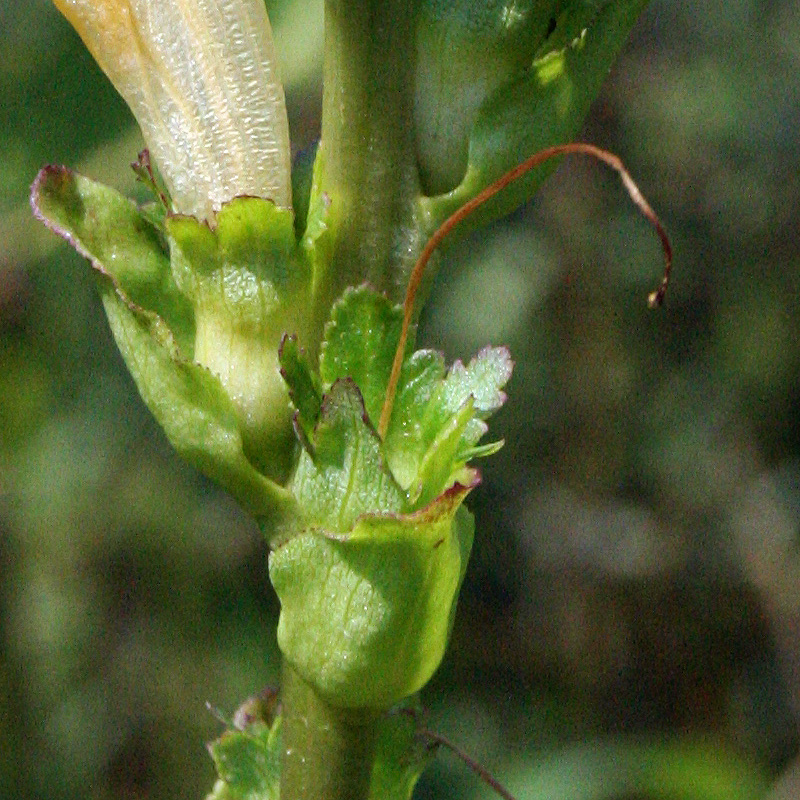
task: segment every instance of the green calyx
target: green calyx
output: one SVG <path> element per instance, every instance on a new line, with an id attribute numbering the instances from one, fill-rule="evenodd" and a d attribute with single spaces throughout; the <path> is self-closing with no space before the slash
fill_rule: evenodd
<path id="1" fill-rule="evenodd" d="M 303 678 L 332 703 L 351 708 L 386 708 L 418 690 L 428 681 L 443 657 L 472 543 L 473 522 L 461 503 L 480 478 L 468 461 L 496 450 L 501 443 L 479 446 L 487 418 L 506 398 L 500 389 L 511 375 L 511 362 L 505 349 L 486 349 L 466 366 L 458 363 L 446 371 L 441 355 L 428 351 L 407 352 L 387 434 L 382 441 L 376 431 L 402 323 L 402 309 L 365 286 L 347 292 L 334 307 L 321 350 L 318 373 L 312 369 L 294 339 L 285 340 L 280 359 L 295 409 L 295 428 L 303 447 L 290 486 L 301 514 L 300 528 L 294 535 L 273 541 L 269 575 L 282 603 L 277 639 L 284 655 Z"/>
<path id="2" fill-rule="evenodd" d="M 293 452 L 287 395 L 277 366 L 277 352 L 284 329 L 307 330 L 297 307 L 311 302 L 305 252 L 294 245 L 291 213 L 257 198 L 239 198 L 222 207 L 214 229 L 189 217 L 167 216 L 163 226 L 113 190 L 62 168 L 49 167 L 41 171 L 33 187 L 32 202 L 36 215 L 90 260 L 98 275 L 101 296 L 115 339 L 143 398 L 178 452 L 234 494 L 258 518 L 266 521 L 292 514 L 293 499 L 275 479 L 286 476 Z"/>
<path id="3" fill-rule="evenodd" d="M 177 287 L 193 305 L 195 332 L 192 359 L 218 376 L 235 408 L 246 454 L 259 470 L 279 479 L 287 476 L 291 456 L 288 396 L 278 368 L 278 346 L 285 330 L 306 333 L 309 326 L 302 308 L 309 306 L 310 269 L 295 247 L 293 213 L 257 198 L 236 198 L 221 207 L 213 228 L 189 216 L 169 216 L 165 224 L 170 247 L 172 273 Z"/>
<path id="4" fill-rule="evenodd" d="M 472 518 L 460 505 L 468 490 L 460 488 L 430 507 L 424 514 L 362 517 L 346 535 L 338 537 L 320 528 L 309 528 L 274 551 L 270 558 L 270 578 L 282 604 L 277 639 L 282 651 L 307 682 L 332 703 L 347 708 L 387 708 L 423 687 L 441 663 L 449 636 L 459 590 L 471 548 L 474 528 Z"/>

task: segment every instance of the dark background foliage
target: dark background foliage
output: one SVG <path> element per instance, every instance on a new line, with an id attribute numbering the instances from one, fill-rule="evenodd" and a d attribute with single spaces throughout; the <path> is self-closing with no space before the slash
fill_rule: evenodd
<path id="1" fill-rule="evenodd" d="M 577 158 L 564 164 L 530 206 L 448 253 L 424 319 L 423 341 L 465 358 L 488 342 L 509 344 L 517 364 L 508 405 L 493 422 L 507 446 L 484 467 L 484 486 L 471 497 L 479 529 L 449 655 L 424 696 L 432 728 L 456 740 L 525 797 L 754 798 L 793 763 L 800 719 L 800 336 L 799 152 L 800 94 L 800 8 L 790 0 L 652 0 L 580 137 L 620 153 L 669 228 L 676 251 L 675 281 L 662 311 L 648 311 L 645 301 L 662 268 L 657 240 L 604 168 Z M 214 777 L 203 745 L 221 729 L 204 701 L 228 711 L 277 677 L 276 602 L 266 578 L 266 549 L 252 523 L 229 499 L 177 459 L 138 398 L 110 338 L 87 266 L 30 218 L 27 189 L 42 163 L 64 163 L 131 194 L 137 191 L 128 165 L 141 145 L 127 110 L 47 0 L 1 0 L 0 10 L 0 691 L 0 796 L 32 798 L 201 798 Z M 294 144 L 309 144 L 318 126 L 319 3 L 271 4 L 285 66 Z M 473 797 L 487 793 L 461 765 L 445 757 L 422 779 L 418 797 Z"/>

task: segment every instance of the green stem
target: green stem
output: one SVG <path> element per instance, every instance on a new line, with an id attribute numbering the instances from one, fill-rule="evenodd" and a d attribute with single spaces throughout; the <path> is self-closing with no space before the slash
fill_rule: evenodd
<path id="1" fill-rule="evenodd" d="M 282 754 L 280 796 L 282 800 L 365 800 L 368 796 L 377 726 L 377 716 L 366 711 L 337 708 L 329 704 L 301 679 L 288 663 L 284 662 L 282 693 Z"/>
<path id="2" fill-rule="evenodd" d="M 420 250 L 420 226 L 414 221 L 420 192 L 413 123 L 415 31 L 414 0 L 325 0 L 325 43 L 324 88 L 320 150 L 322 169 L 319 188 L 330 201 L 329 222 L 334 244 L 326 287 L 332 301 L 347 286 L 367 282 L 401 300 L 408 276 Z M 377 724 L 374 712 L 344 709 L 328 704 L 285 663 L 282 692 L 282 729 L 281 800 L 364 800 L 368 797 Z"/>
<path id="3" fill-rule="evenodd" d="M 419 226 L 414 223 L 415 204 L 420 192 L 413 123 L 415 27 L 414 0 L 325 0 L 325 53 L 321 143 L 324 162 L 322 189 L 330 197 L 335 238 L 332 273 L 336 296 L 342 288 L 367 280 L 397 299 L 402 298 L 405 282 L 419 250 Z"/>

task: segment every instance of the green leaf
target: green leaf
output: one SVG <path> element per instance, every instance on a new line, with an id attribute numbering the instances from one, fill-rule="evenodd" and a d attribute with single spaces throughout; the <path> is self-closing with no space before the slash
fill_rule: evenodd
<path id="1" fill-rule="evenodd" d="M 585 0 L 567 0 L 558 5 L 555 29 L 539 48 L 533 62 L 514 74 L 487 96 L 481 105 L 469 138 L 468 168 L 462 182 L 450 192 L 421 200 L 423 213 L 429 214 L 431 231 L 458 208 L 495 180 L 531 155 L 551 145 L 567 143 L 575 137 L 611 66 L 617 57 L 647 0 L 607 0 L 600 2 Z M 507 213 L 530 199 L 557 162 L 550 162 L 512 183 L 497 197 L 481 208 L 453 233 L 459 236 Z"/>
<path id="2" fill-rule="evenodd" d="M 279 354 L 282 376 L 288 387 L 290 399 L 297 412 L 296 418 L 304 439 L 303 444 L 308 450 L 310 447 L 310 438 L 319 418 L 322 400 L 322 391 L 321 382 L 317 374 L 312 370 L 307 358 L 300 348 L 296 336 L 288 336 L 283 339 Z"/>
<path id="3" fill-rule="evenodd" d="M 419 350 L 404 361 L 399 381 L 392 415 L 385 441 L 385 455 L 392 471 L 401 486 L 408 490 L 416 479 L 419 469 L 419 464 L 426 447 L 427 434 L 423 429 L 424 412 L 438 384 L 446 374 L 445 358 L 441 353 L 430 350 Z"/>
<path id="4" fill-rule="evenodd" d="M 198 364 L 182 360 L 170 344 L 170 332 L 156 315 L 131 306 L 107 280 L 101 280 L 100 289 L 103 302 L 116 342 L 146 404 L 154 415 L 178 453 L 227 489 L 258 517 L 271 517 L 278 509 L 289 510 L 291 499 L 286 491 L 259 473 L 245 456 L 235 407 L 217 377 Z"/>
<path id="5" fill-rule="evenodd" d="M 280 741 L 281 720 L 277 718 L 271 727 L 261 722 L 250 724 L 244 730 L 230 729 L 208 746 L 219 777 L 211 793 L 207 796 L 207 800 L 279 800 L 281 746 Z"/>
<path id="6" fill-rule="evenodd" d="M 229 728 L 208 747 L 217 771 L 218 779 L 206 800 L 279 800 L 280 771 L 282 748 L 281 742 L 282 722 L 280 716 L 270 725 L 260 721 L 253 722 L 241 728 Z M 410 800 L 415 785 L 424 769 L 433 759 L 435 753 L 421 741 L 418 733 L 417 708 L 403 708 L 387 714 L 380 720 L 369 790 L 369 800 Z"/>
<path id="7" fill-rule="evenodd" d="M 303 450 L 291 486 L 305 517 L 309 523 L 317 524 L 332 532 L 348 532 L 359 518 L 365 514 L 399 513 L 405 509 L 405 495 L 383 462 L 380 440 L 366 417 L 360 392 L 350 378 L 337 380 L 323 400 L 318 422 L 311 437 L 313 454 Z"/>
<path id="8" fill-rule="evenodd" d="M 68 242 L 100 272 L 108 277 L 131 304 L 154 313 L 165 322 L 174 337 L 177 346 L 186 358 L 191 358 L 194 342 L 194 315 L 191 305 L 179 290 L 172 276 L 167 247 L 155 228 L 132 202 L 112 189 L 61 167 L 49 166 L 40 171 L 32 187 L 31 202 L 36 216 Z"/>
<path id="9" fill-rule="evenodd" d="M 365 285 L 349 290 L 334 304 L 326 330 L 320 358 L 320 372 L 323 384 L 327 387 L 340 378 L 351 378 L 361 391 L 367 414 L 373 424 L 377 424 L 385 398 L 388 381 L 402 325 L 403 309 Z"/>
<path id="10" fill-rule="evenodd" d="M 349 534 L 343 535 L 311 527 L 270 553 L 270 578 L 282 604 L 277 637 L 282 652 L 303 678 L 334 704 L 347 707 L 386 708 L 420 689 L 429 679 L 443 658 L 454 615 L 458 593 L 469 556 L 474 531 L 472 517 L 460 506 L 471 487 L 457 486 L 417 514 L 360 517 Z"/>
<path id="11" fill-rule="evenodd" d="M 465 366 L 459 360 L 454 363 L 441 387 L 440 393 L 429 407 L 434 415 L 455 412 L 469 397 L 474 400 L 474 418 L 466 429 L 462 443 L 467 447 L 475 444 L 488 429 L 483 421 L 505 404 L 506 396 L 501 389 L 511 377 L 513 366 L 508 350 L 503 347 L 494 348 L 486 347 Z"/>
<path id="12" fill-rule="evenodd" d="M 397 397 L 385 443 L 387 461 L 398 480 L 418 506 L 427 502 L 444 490 L 470 457 L 496 451 L 499 445 L 495 444 L 480 448 L 474 447 L 486 431 L 485 419 L 502 406 L 506 396 L 501 390 L 510 377 L 513 366 L 506 348 L 485 348 L 465 366 L 458 360 L 443 377 L 443 361 L 434 354 L 422 350 L 407 360 L 401 375 Z"/>
<path id="13" fill-rule="evenodd" d="M 213 227 L 190 216 L 175 215 L 168 217 L 166 225 L 170 236 L 177 242 L 184 258 L 172 262 L 176 280 L 183 291 L 194 300 L 210 288 L 208 282 L 226 298 L 246 303 L 246 312 L 260 318 L 264 312 L 249 305 L 264 301 L 254 290 L 262 285 L 271 287 L 265 293 L 282 297 L 291 289 L 307 282 L 302 263 L 292 259 L 295 244 L 293 215 L 291 210 L 278 207 L 271 201 L 253 197 L 240 197 L 223 204 L 218 213 Z"/>
<path id="14" fill-rule="evenodd" d="M 383 455 L 395 479 L 417 508 L 434 499 L 451 484 L 453 475 L 461 470 L 468 458 L 495 451 L 499 445 L 491 445 L 478 449 L 474 447 L 486 431 L 485 419 L 502 405 L 506 397 L 500 390 L 510 376 L 512 365 L 506 349 L 485 348 L 467 367 L 457 361 L 446 375 L 443 356 L 432 351 L 421 351 L 407 355 L 402 367 L 392 414 L 383 449 Z M 373 421 L 379 418 L 402 325 L 402 309 L 366 285 L 347 291 L 334 305 L 321 351 L 320 368 L 323 387 L 345 377 L 353 381 L 362 394 L 368 419 Z M 378 464 L 378 453 L 370 469 L 382 476 L 385 472 Z M 341 485 L 350 485 L 352 480 L 342 477 Z"/>
<path id="15" fill-rule="evenodd" d="M 411 487 L 409 492 L 417 507 L 424 505 L 434 498 L 452 483 L 454 472 L 459 471 L 463 464 L 456 464 L 456 456 L 466 429 L 473 417 L 474 411 L 474 401 L 470 396 L 458 411 L 449 418 L 446 423 L 439 427 L 434 438 L 420 462 L 415 485 Z"/>
<path id="16" fill-rule="evenodd" d="M 506 397 L 500 389 L 510 377 L 512 364 L 505 348 L 486 348 L 465 367 L 459 361 L 445 374 L 444 357 L 430 350 L 409 354 L 403 363 L 389 427 L 382 448 L 370 422 L 380 416 L 402 323 L 402 309 L 365 285 L 346 292 L 333 308 L 320 355 L 321 382 L 324 388 L 344 379 L 352 383 L 346 392 L 343 384 L 327 400 L 329 421 L 312 431 L 318 416 L 318 390 L 313 386 L 310 367 L 297 364 L 296 343 L 287 343 L 285 373 L 300 413 L 298 419 L 305 448 L 293 484 L 303 506 L 313 509 L 308 517 L 332 530 L 347 531 L 359 514 L 410 511 L 401 498 L 401 486 L 413 508 L 419 508 L 439 496 L 459 475 L 462 482 L 472 483 L 472 474 L 464 469 L 467 459 L 496 451 L 500 444 L 474 447 L 486 431 L 485 419 L 502 405 Z M 341 412 L 346 408 L 347 425 L 342 425 Z"/>

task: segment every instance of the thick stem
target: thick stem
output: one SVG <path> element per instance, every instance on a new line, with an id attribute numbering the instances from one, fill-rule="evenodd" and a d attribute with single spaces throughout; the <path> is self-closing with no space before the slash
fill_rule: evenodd
<path id="1" fill-rule="evenodd" d="M 288 663 L 284 662 L 282 693 L 282 757 L 280 794 L 281 800 L 365 800 L 368 796 L 378 718 L 374 713 L 333 707 L 320 697 L 313 688 L 303 681 Z"/>
<path id="2" fill-rule="evenodd" d="M 420 191 L 412 122 L 415 54 L 415 17 L 413 0 L 325 0 L 325 55 L 321 145 L 324 161 L 323 189 L 331 200 L 335 245 L 332 269 L 337 290 L 366 280 L 400 300 L 408 275 L 419 249 L 417 227 L 413 222 L 415 203 Z"/>

